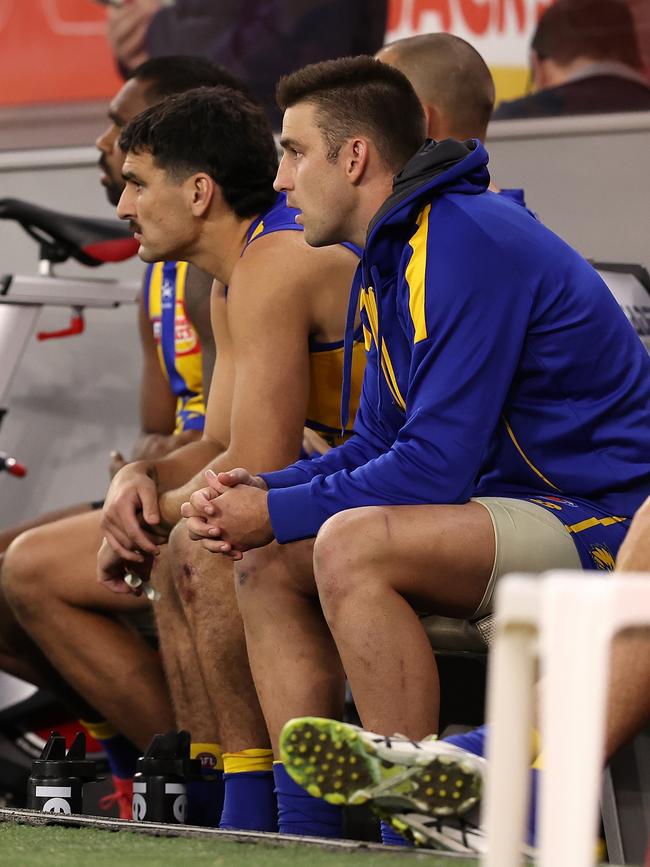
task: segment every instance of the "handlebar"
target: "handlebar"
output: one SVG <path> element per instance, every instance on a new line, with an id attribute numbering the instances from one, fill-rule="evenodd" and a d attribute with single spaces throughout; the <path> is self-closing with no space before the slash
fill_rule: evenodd
<path id="1" fill-rule="evenodd" d="M 40 244 L 41 259 L 53 263 L 61 263 L 72 257 L 86 266 L 95 267 L 105 263 L 122 261 L 136 255 L 139 246 L 127 225 L 117 220 L 81 217 L 44 208 L 19 199 L 5 198 L 0 200 L 0 219 L 14 220 Z"/>

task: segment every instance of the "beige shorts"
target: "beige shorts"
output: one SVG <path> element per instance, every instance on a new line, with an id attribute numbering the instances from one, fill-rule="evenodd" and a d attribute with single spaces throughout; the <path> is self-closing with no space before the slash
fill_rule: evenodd
<path id="1" fill-rule="evenodd" d="M 479 619 L 492 611 L 494 591 L 498 577 L 513 572 L 541 572 L 555 568 L 582 569 L 579 555 L 570 535 L 558 518 L 544 508 L 524 500 L 501 497 L 479 497 L 472 499 L 485 507 L 490 515 L 495 535 L 495 559 L 491 575 L 481 602 L 471 620 Z"/>

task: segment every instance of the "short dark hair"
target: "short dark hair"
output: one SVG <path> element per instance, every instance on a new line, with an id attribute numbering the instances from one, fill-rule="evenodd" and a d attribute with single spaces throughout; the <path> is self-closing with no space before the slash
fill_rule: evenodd
<path id="1" fill-rule="evenodd" d="M 247 87 L 226 69 L 203 58 L 184 55 L 172 55 L 147 59 L 127 76 L 133 78 L 144 84 L 147 103 L 153 104 L 170 95 L 184 92 L 200 87 L 210 87 L 225 86 L 242 92 L 251 98 Z"/>
<path id="2" fill-rule="evenodd" d="M 410 82 L 400 71 L 369 56 L 341 58 L 309 65 L 280 79 L 277 88 L 277 100 L 282 111 L 302 101 L 315 105 L 317 112 L 317 122 L 328 145 L 328 158 L 335 160 L 344 141 L 357 133 L 365 133 L 373 140 L 383 160 L 395 172 L 402 168 L 424 142 L 426 134 L 426 121 L 420 102 Z"/>
<path id="3" fill-rule="evenodd" d="M 567 64 L 579 57 L 601 60 L 619 61 L 635 69 L 642 69 L 642 63 L 632 14 L 626 3 L 619 0 L 559 0 L 555 4 L 546 9 L 539 21 L 531 45 L 540 59 L 551 59 L 561 64 Z"/>
<path id="4" fill-rule="evenodd" d="M 270 207 L 275 199 L 273 183 L 277 169 L 277 151 L 269 123 L 263 111 L 239 92 L 223 87 L 208 88 L 204 87 L 167 97 L 159 103 L 148 108 L 127 125 L 120 136 L 119 145 L 124 152 L 151 152 L 155 165 L 181 180 L 197 172 L 205 172 L 218 184 L 228 205 L 241 217 L 254 216 Z"/>

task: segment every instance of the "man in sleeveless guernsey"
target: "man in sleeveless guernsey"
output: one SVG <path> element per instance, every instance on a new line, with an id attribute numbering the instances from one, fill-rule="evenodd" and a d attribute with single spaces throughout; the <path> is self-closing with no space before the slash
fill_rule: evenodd
<path id="1" fill-rule="evenodd" d="M 173 720 L 159 657 L 138 634 L 114 618 L 123 611 L 147 613 L 150 606 L 146 599 L 131 599 L 129 605 L 99 588 L 95 582 L 96 555 L 101 539 L 100 526 L 101 512 L 82 505 L 62 514 L 48 515 L 30 525 L 3 534 L 4 549 L 15 539 L 0 566 L 4 593 L 0 597 L 0 665 L 7 671 L 56 693 L 105 745 L 115 780 L 121 816 L 130 817 L 130 782 L 135 759 L 156 731 L 172 726 Z M 146 271 L 139 308 L 139 330 L 143 353 L 143 370 L 140 388 L 141 433 L 130 456 L 132 460 L 159 457 L 201 436 L 205 413 L 202 379 L 210 380 L 214 359 L 214 343 L 209 322 L 209 296 L 212 278 L 182 262 L 152 264 Z M 185 57 L 171 57 L 144 62 L 115 96 L 109 108 L 109 126 L 97 140 L 101 181 L 112 204 L 117 204 L 124 186 L 121 174 L 123 155 L 118 146 L 120 130 L 142 110 L 169 94 L 200 85 L 237 84 L 229 74 L 205 60 Z M 134 691 L 128 676 L 118 683 L 111 696 L 106 688 L 84 700 L 79 695 L 87 677 L 102 680 L 104 668 L 137 658 L 138 670 L 145 673 L 143 713 L 131 706 L 129 696 Z M 115 653 L 104 655 L 99 632 L 92 642 L 85 639 L 104 619 L 121 639 Z M 111 702 L 119 702 L 133 727 L 127 732 L 138 746 L 137 750 L 118 735 L 110 715 Z M 111 455 L 111 476 L 126 462 L 116 451 Z M 67 662 L 80 672 L 70 677 Z M 40 644 L 42 652 L 28 636 L 30 632 Z M 7 602 L 14 606 L 21 627 Z"/>
<path id="2" fill-rule="evenodd" d="M 276 827 L 269 741 L 248 667 L 244 636 L 234 593 L 232 563 L 210 555 L 190 540 L 181 520 L 180 506 L 195 489 L 205 484 L 204 468 L 218 471 L 244 461 L 259 468 L 278 469 L 300 456 L 303 424 L 310 424 L 334 445 L 341 441 L 340 410 L 344 336 L 349 289 L 361 252 L 347 243 L 317 251 L 305 244 L 299 216 L 272 187 L 278 158 L 272 134 L 260 110 L 233 92 L 223 89 L 191 92 L 144 113 L 124 131 L 120 142 L 127 154 L 123 171 L 127 186 L 117 213 L 132 223 L 143 260 L 184 257 L 216 278 L 212 301 L 212 319 L 218 353 L 202 439 L 161 460 L 132 463 L 115 475 L 104 509 L 105 542 L 100 553 L 100 576 L 117 591 L 129 591 L 122 578 L 129 571 L 147 578 L 152 559 L 156 562 L 152 581 L 162 597 L 154 606 L 163 656 L 179 727 L 190 728 L 197 752 L 224 752 L 225 802 L 221 826 L 270 830 Z M 351 342 L 351 418 L 358 402 L 364 355 L 360 341 Z"/>
<path id="3" fill-rule="evenodd" d="M 361 298 L 363 327 L 370 346 L 353 437 L 319 459 L 256 477 L 241 468 L 213 479 L 212 516 L 189 518 L 188 526 L 207 548 L 238 559 L 236 583 L 253 673 L 273 743 L 289 717 L 341 717 L 344 670 L 364 726 L 382 736 L 397 732 L 416 740 L 437 731 L 439 692 L 435 660 L 417 612 L 477 618 L 491 611 L 495 582 L 504 572 L 572 568 L 611 568 L 631 518 L 650 490 L 650 358 L 611 293 L 588 263 L 522 208 L 488 191 L 487 153 L 478 142 L 423 142 L 425 119 L 416 95 L 402 73 L 370 58 L 352 58 L 306 67 L 279 83 L 278 94 L 285 111 L 281 142 L 284 153 L 275 185 L 301 210 L 306 242 L 318 247 L 346 238 L 366 246 L 352 296 Z M 316 757 L 312 794 L 331 794 L 330 809 L 346 801 L 344 787 L 327 755 L 328 735 L 323 730 L 326 760 Z M 311 816 L 313 799 L 297 787 L 291 794 L 296 814 Z"/>

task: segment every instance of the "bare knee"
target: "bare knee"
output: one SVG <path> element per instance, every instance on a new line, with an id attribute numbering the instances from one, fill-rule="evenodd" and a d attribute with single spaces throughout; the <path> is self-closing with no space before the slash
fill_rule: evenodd
<path id="1" fill-rule="evenodd" d="M 387 522 L 389 518 L 380 507 L 353 509 L 338 513 L 327 520 L 318 533 L 314 547 L 314 573 L 320 599 L 324 609 L 332 609 L 370 577 L 368 567 L 381 556 L 381 545 L 388 531 Z"/>
<path id="2" fill-rule="evenodd" d="M 199 544 L 191 540 L 188 533 L 185 519 L 181 519 L 174 527 L 170 534 L 168 542 L 170 555 L 174 561 L 181 561 L 188 558 L 191 558 Z"/>
<path id="3" fill-rule="evenodd" d="M 234 576 L 236 593 L 239 606 L 243 614 L 249 604 L 258 604 L 261 597 L 267 592 L 269 583 L 269 575 L 271 571 L 276 571 L 275 567 L 280 556 L 279 546 L 274 542 L 264 547 L 251 550 L 245 553 L 243 559 L 235 562 Z"/>
<path id="4" fill-rule="evenodd" d="M 44 590 L 44 577 L 46 573 L 47 563 L 40 537 L 39 529 L 35 528 L 19 535 L 9 546 L 3 555 L 0 578 L 4 595 L 13 610 L 20 616 L 25 616 L 37 605 L 42 605 Z"/>
<path id="5" fill-rule="evenodd" d="M 287 595 L 315 596 L 315 586 L 313 580 L 312 557 L 312 540 L 305 541 L 282 546 L 275 541 L 266 546 L 246 552 L 242 560 L 235 564 L 235 581 L 238 603 L 243 616 L 249 610 L 258 611 L 264 608 L 271 610 L 276 604 L 283 605 Z"/>
<path id="6" fill-rule="evenodd" d="M 155 559 L 153 576 L 157 590 L 165 597 L 171 592 L 175 590 L 175 571 L 189 556 L 188 548 L 190 541 L 184 526 L 184 521 L 179 521 L 172 530 L 168 539 L 168 544 L 161 549 L 161 554 Z"/>
<path id="7" fill-rule="evenodd" d="M 170 580 L 174 582 L 178 594 L 186 607 L 202 606 L 207 598 L 222 600 L 233 597 L 233 568 L 231 560 L 220 555 L 209 552 L 198 542 L 191 539 L 188 532 L 186 520 L 182 519 L 176 526 L 169 538 L 170 570 Z"/>

